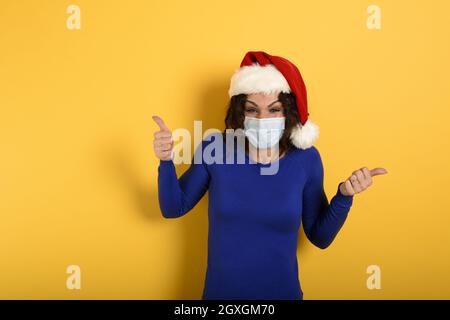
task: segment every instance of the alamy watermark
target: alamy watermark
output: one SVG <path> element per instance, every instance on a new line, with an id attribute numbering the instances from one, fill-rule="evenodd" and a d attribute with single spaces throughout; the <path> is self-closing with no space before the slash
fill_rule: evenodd
<path id="1" fill-rule="evenodd" d="M 367 278 L 366 285 L 369 290 L 380 289 L 381 289 L 381 268 L 377 265 L 369 265 L 366 270 L 367 274 L 371 275 Z"/>
<path id="2" fill-rule="evenodd" d="M 77 265 L 68 265 L 66 269 L 66 273 L 70 275 L 66 278 L 66 288 L 70 290 L 80 290 L 81 288 L 81 270 L 79 266 Z"/>
<path id="3" fill-rule="evenodd" d="M 77 5 L 72 4 L 67 7 L 66 12 L 69 15 L 66 21 L 66 25 L 67 29 L 72 30 L 80 30 L 81 28 L 81 10 L 79 6 Z"/>
<path id="4" fill-rule="evenodd" d="M 172 136 L 174 143 L 172 151 L 172 159 L 175 164 L 189 164 L 193 161 L 194 164 L 250 164 L 259 165 L 264 164 L 260 168 L 261 175 L 273 175 L 277 173 L 279 169 L 279 142 L 275 143 L 271 148 L 255 148 L 255 153 L 263 158 L 271 158 L 276 160 L 265 163 L 260 163 L 247 156 L 245 151 L 246 137 L 244 129 L 227 129 L 223 132 L 214 128 L 209 129 L 202 133 L 202 121 L 195 120 L 194 123 L 194 137 L 192 137 L 190 131 L 184 128 L 179 128 L 172 131 Z M 265 130 L 261 129 L 254 133 L 261 139 L 263 137 L 270 137 L 272 133 L 271 129 Z M 193 140 L 196 147 L 193 157 L 191 153 L 191 144 Z M 254 130 L 250 128 L 248 131 Z"/>

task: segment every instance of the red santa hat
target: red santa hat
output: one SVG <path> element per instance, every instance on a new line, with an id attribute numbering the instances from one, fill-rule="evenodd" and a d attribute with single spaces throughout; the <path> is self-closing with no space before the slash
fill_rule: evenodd
<path id="1" fill-rule="evenodd" d="M 309 115 L 307 107 L 307 94 L 305 85 L 299 70 L 295 65 L 288 60 L 278 56 L 270 55 L 262 51 L 248 51 L 241 63 L 240 68 L 236 70 L 231 79 L 229 93 L 230 97 L 240 94 L 264 93 L 269 94 L 278 91 L 286 93 L 291 93 L 295 96 L 299 117 L 299 123 L 292 131 L 290 138 L 292 143 L 297 147 L 303 149 L 311 147 L 319 136 L 319 127 L 308 118 Z"/>

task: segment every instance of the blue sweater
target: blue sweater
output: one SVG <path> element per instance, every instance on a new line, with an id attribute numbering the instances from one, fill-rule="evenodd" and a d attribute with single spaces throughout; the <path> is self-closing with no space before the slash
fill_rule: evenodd
<path id="1" fill-rule="evenodd" d="M 353 196 L 344 196 L 339 189 L 329 203 L 323 187 L 324 174 L 322 161 L 318 149 L 313 146 L 305 150 L 295 148 L 278 160 L 278 170 L 275 175 L 261 175 L 261 168 L 274 165 L 254 162 L 245 152 L 245 163 L 236 163 L 238 151 L 242 152 L 242 148 L 234 147 L 234 164 L 226 163 L 226 148 L 220 135 L 212 134 L 200 143 L 195 152 L 203 154 L 212 149 L 204 150 L 213 141 L 221 143 L 223 158 L 222 163 L 193 163 L 178 180 L 173 160 L 160 160 L 158 171 L 158 192 L 160 209 L 164 218 L 174 218 L 181 217 L 192 209 L 208 190 L 208 250 L 207 267 L 202 299 L 304 299 L 298 276 L 297 245 L 300 225 L 302 224 L 307 238 L 316 246 L 323 249 L 330 245 L 345 221 L 353 201 Z"/>

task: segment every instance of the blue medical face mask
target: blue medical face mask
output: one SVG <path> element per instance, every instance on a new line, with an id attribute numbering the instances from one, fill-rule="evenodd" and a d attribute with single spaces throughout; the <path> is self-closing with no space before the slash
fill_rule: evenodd
<path id="1" fill-rule="evenodd" d="M 248 117 L 246 115 L 244 122 L 244 131 L 246 136 L 251 144 L 256 148 L 263 149 L 267 149 L 272 147 L 278 143 L 282 136 L 285 128 L 285 117 L 281 117 L 261 118 L 263 119 Z"/>

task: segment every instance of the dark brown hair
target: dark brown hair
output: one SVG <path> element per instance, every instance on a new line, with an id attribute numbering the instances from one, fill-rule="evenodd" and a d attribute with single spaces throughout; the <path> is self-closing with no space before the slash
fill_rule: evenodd
<path id="1" fill-rule="evenodd" d="M 289 138 L 294 127 L 299 124 L 299 119 L 295 96 L 291 93 L 287 93 L 279 92 L 278 98 L 283 106 L 283 113 L 286 119 L 285 122 L 285 129 L 279 143 L 279 154 L 288 153 L 294 146 Z M 226 129 L 244 129 L 245 109 L 245 103 L 247 98 L 247 94 L 239 94 L 231 97 L 225 119 L 225 123 L 224 138 Z M 247 153 L 248 151 L 248 139 L 245 138 L 246 142 L 245 144 Z"/>

